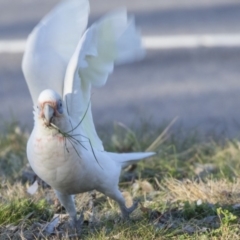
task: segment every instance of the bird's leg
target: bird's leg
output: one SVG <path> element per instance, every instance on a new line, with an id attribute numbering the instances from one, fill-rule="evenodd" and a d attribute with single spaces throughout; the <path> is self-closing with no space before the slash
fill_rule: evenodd
<path id="1" fill-rule="evenodd" d="M 134 202 L 132 206 L 128 208 L 126 207 L 125 200 L 121 192 L 117 189 L 114 193 L 110 192 L 112 193 L 106 193 L 105 191 L 105 194 L 117 202 L 120 208 L 123 220 L 127 220 L 129 219 L 129 215 L 137 208 L 138 204 L 138 202 Z"/>
<path id="2" fill-rule="evenodd" d="M 58 191 L 55 191 L 57 196 L 61 203 L 65 208 L 70 217 L 70 223 L 71 227 L 78 229 L 80 229 L 82 225 L 83 221 L 83 212 L 81 212 L 81 214 L 79 218 L 77 220 L 77 214 L 75 206 L 74 199 L 73 195 L 64 194 Z"/>

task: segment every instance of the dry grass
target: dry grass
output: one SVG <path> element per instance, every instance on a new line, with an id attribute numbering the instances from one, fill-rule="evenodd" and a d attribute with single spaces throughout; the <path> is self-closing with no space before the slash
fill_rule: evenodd
<path id="1" fill-rule="evenodd" d="M 229 180 L 223 179 L 215 180 L 209 179 L 205 181 L 199 180 L 191 181 L 187 179 L 182 181 L 171 178 L 169 178 L 164 181 L 165 190 L 168 194 L 167 198 L 172 199 L 176 201 L 187 201 L 192 202 L 200 200 L 214 204 L 218 203 L 219 204 L 232 204 L 240 202 L 240 179 L 237 179 L 232 182 L 227 181 Z"/>

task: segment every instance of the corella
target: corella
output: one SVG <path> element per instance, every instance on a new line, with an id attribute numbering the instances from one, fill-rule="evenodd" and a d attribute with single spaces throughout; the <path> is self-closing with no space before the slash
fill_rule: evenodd
<path id="1" fill-rule="evenodd" d="M 22 64 L 23 72 L 30 91 L 34 106 L 34 127 L 27 145 L 27 155 L 31 166 L 36 174 L 54 189 L 61 203 L 69 214 L 71 225 L 78 228 L 81 224 L 76 212 L 73 195 L 87 191 L 96 190 L 115 200 L 119 205 L 123 218 L 128 218 L 130 213 L 138 206 L 136 202 L 129 209 L 125 205 L 125 201 L 118 187 L 120 173 L 122 168 L 138 160 L 152 156 L 155 153 L 127 153 L 121 154 L 104 151 L 103 145 L 96 132 L 91 114 L 91 86 L 101 86 L 105 84 L 109 75 L 113 70 L 114 63 L 123 63 L 140 59 L 144 54 L 139 33 L 136 29 L 133 18 L 128 18 L 125 10 L 116 11 L 105 16 L 86 30 L 89 11 L 89 4 L 87 0 L 64 0 L 46 16 L 41 21 L 34 29 L 28 38 Z"/>

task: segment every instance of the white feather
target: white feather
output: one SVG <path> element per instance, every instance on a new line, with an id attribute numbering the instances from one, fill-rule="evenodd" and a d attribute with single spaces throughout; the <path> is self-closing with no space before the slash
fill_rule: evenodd
<path id="1" fill-rule="evenodd" d="M 91 26 L 85 33 L 79 42 L 75 52 L 70 61 L 66 73 L 64 84 L 64 99 L 66 99 L 70 116 L 79 122 L 83 119 L 82 123 L 81 124 L 85 132 L 85 135 L 89 138 L 96 149 L 103 150 L 102 143 L 95 130 L 91 110 L 87 110 L 87 107 L 90 101 L 91 95 L 91 85 L 97 86 L 101 86 L 105 84 L 109 75 L 113 70 L 114 64 L 115 62 L 122 63 L 140 59 L 144 53 L 141 43 L 140 36 L 135 27 L 133 19 L 128 20 L 126 10 L 120 10 L 107 15 Z M 87 111 L 86 116 L 83 118 L 86 111 Z"/>
<path id="2" fill-rule="evenodd" d="M 120 153 L 114 153 L 108 152 L 108 156 L 115 161 L 121 164 L 122 167 L 125 167 L 136 162 L 145 158 L 151 157 L 152 156 L 156 154 L 153 152 L 145 152 L 147 153 L 140 152 L 128 153 L 124 153 L 118 154 Z"/>
<path id="3" fill-rule="evenodd" d="M 46 89 L 50 89 L 54 90 L 62 96 L 64 79 L 68 63 L 73 54 L 82 35 L 85 30 L 88 21 L 89 5 L 88 0 L 68 0 L 63 1 L 46 16 L 41 21 L 34 29 L 28 38 L 22 64 L 22 69 L 34 104 L 36 105 L 39 94 Z"/>

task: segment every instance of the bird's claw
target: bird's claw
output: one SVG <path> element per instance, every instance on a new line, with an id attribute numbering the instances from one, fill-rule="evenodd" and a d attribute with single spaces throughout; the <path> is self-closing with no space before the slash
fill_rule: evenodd
<path id="1" fill-rule="evenodd" d="M 83 226 L 84 216 L 83 211 L 82 211 L 78 219 L 76 215 L 75 217 L 70 219 L 69 223 L 71 228 L 74 229 L 79 230 L 77 231 L 81 230 L 82 224 Z"/>
<path id="2" fill-rule="evenodd" d="M 132 205 L 132 206 L 128 208 L 126 206 L 123 211 L 122 209 L 122 219 L 125 220 L 129 220 L 129 217 L 132 212 L 138 207 L 138 201 L 135 201 Z"/>

